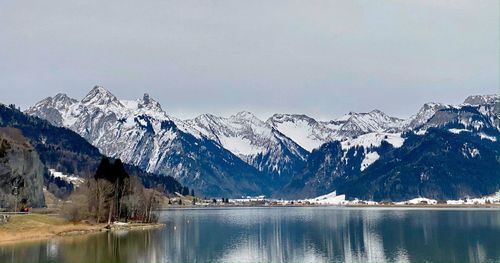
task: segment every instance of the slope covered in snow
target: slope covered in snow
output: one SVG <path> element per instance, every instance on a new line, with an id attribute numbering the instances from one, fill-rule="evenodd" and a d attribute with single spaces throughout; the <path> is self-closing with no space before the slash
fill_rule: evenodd
<path id="1" fill-rule="evenodd" d="M 500 94 L 495 94 L 493 95 L 480 95 L 470 96 L 464 100 L 463 105 L 469 105 L 476 106 L 479 112 L 487 117 L 493 126 L 495 126 L 497 130 L 500 130 Z"/>
<path id="2" fill-rule="evenodd" d="M 76 132 L 97 147 L 103 154 L 118 158 L 152 172 L 170 175 L 199 193 L 209 196 L 227 196 L 273 194 L 286 185 L 289 194 L 298 193 L 311 196 L 315 196 L 334 191 L 339 186 L 358 178 L 350 189 L 345 189 L 348 193 L 380 198 L 387 196 L 398 198 L 408 198 L 413 196 L 396 193 L 394 189 L 385 189 L 383 193 L 372 189 L 371 182 L 383 187 L 391 184 L 397 189 L 416 190 L 408 183 L 421 175 L 410 172 L 419 169 L 426 173 L 436 172 L 428 164 L 433 158 L 447 156 L 463 162 L 474 160 L 481 161 L 491 157 L 493 150 L 482 148 L 498 141 L 499 127 L 499 95 L 473 96 L 466 99 L 463 104 L 454 106 L 438 103 L 427 103 L 413 116 L 406 120 L 392 117 L 378 110 L 362 113 L 349 113 L 335 120 L 319 121 L 306 115 L 294 114 L 275 114 L 264 122 L 249 112 L 240 112 L 232 116 L 226 117 L 204 114 L 189 120 L 181 120 L 167 114 L 158 102 L 146 94 L 139 100 L 121 100 L 102 87 L 95 87 L 80 102 L 63 94 L 44 99 L 25 112 L 46 119 L 54 125 L 66 127 Z M 464 193 L 479 193 L 492 191 L 478 187 L 468 191 L 463 190 L 446 193 L 452 196 L 459 196 Z M 431 192 L 439 188 L 440 184 L 430 184 L 428 191 L 437 196 L 443 193 Z M 446 152 L 446 143 L 451 143 L 458 151 L 452 154 Z M 473 148 L 460 145 L 460 140 L 467 140 Z M 408 178 L 408 182 L 398 183 L 399 177 Z M 429 160 L 420 159 L 417 154 L 429 156 Z M 409 161 L 401 161 L 404 157 L 412 159 L 411 165 L 406 165 Z M 355 183 L 361 183 L 366 189 L 355 187 Z M 463 187 L 463 181 L 456 181 L 457 187 Z M 450 170 L 456 167 L 448 163 Z M 413 144 L 407 144 L 409 137 Z"/>
<path id="3" fill-rule="evenodd" d="M 391 117 L 384 113 L 379 110 L 374 110 L 367 113 L 350 113 L 340 119 L 340 121 L 345 120 L 337 132 L 339 136 L 344 137 L 353 137 L 372 132 L 397 131 L 401 130 L 403 124 L 403 120 L 397 118 Z"/>
<path id="4" fill-rule="evenodd" d="M 401 134 L 397 133 L 387 133 L 373 132 L 366 134 L 362 135 L 355 138 L 345 139 L 341 142 L 342 148 L 346 150 L 353 147 L 361 147 L 368 148 L 379 147 L 384 140 L 396 148 L 401 147 L 404 142 L 404 138 L 401 137 Z"/>
<path id="5" fill-rule="evenodd" d="M 425 103 L 420 109 L 417 114 L 416 114 L 412 116 L 408 119 L 404 121 L 404 128 L 407 129 L 415 129 L 421 126 L 427 122 L 437 111 L 444 109 L 450 108 L 452 106 L 440 103 Z"/>
<path id="6" fill-rule="evenodd" d="M 356 137 L 365 134 L 375 132 L 399 132 L 402 128 L 403 120 L 389 116 L 378 110 L 374 110 L 368 113 L 350 113 L 342 117 L 335 120 L 319 122 L 312 118 L 305 115 L 274 114 L 267 122 L 281 132 L 289 137 L 310 152 L 325 143 L 337 140 Z"/>
<path id="7" fill-rule="evenodd" d="M 287 136 L 309 152 L 325 143 L 336 139 L 335 131 L 323 124 L 318 122 L 314 119 L 305 115 L 289 114 L 275 114 L 266 121 L 269 125 Z"/>
<path id="8" fill-rule="evenodd" d="M 69 99 L 65 96 L 55 96 L 69 103 L 56 102 L 52 99 L 45 99 L 26 111 L 26 113 L 44 118 L 55 125 L 62 126 L 73 130 L 99 149 L 105 155 L 121 159 L 127 163 L 133 164 L 147 171 L 172 176 L 199 193 L 209 196 L 236 196 L 242 194 L 254 194 L 269 193 L 269 187 L 261 173 L 209 139 L 187 133 L 188 127 L 184 125 L 185 130 L 179 129 L 174 120 L 163 111 L 159 103 L 146 94 L 142 98 L 135 101 L 120 100 L 104 88 L 96 86 L 80 101 Z M 64 105 L 58 108 L 53 105 Z"/>
<path id="9" fill-rule="evenodd" d="M 280 187 L 287 183 L 292 175 L 303 167 L 309 153 L 289 138 L 278 131 L 249 112 L 241 112 L 228 118 L 205 114 L 183 122 L 188 126 L 199 131 L 204 136 L 216 142 L 239 157 L 246 162 L 261 171 L 271 175 L 272 181 Z"/>

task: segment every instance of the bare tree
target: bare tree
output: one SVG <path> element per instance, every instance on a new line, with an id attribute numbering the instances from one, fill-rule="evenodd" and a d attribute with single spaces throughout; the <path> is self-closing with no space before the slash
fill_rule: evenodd
<path id="1" fill-rule="evenodd" d="M 103 179 L 98 179 L 96 180 L 89 180 L 88 187 L 89 185 L 89 193 L 88 197 L 90 206 L 91 206 L 90 210 L 94 211 L 94 215 L 97 223 L 102 221 L 100 220 L 110 213 L 110 202 L 114 194 L 114 185 L 107 180 Z"/>
<path id="2" fill-rule="evenodd" d="M 113 176 L 105 176 L 113 171 L 102 169 L 106 172 L 87 180 L 86 186 L 80 191 L 86 198 L 87 215 L 93 215 L 96 222 L 107 222 L 109 226 L 115 220 L 120 219 L 136 221 L 147 223 L 157 220 L 157 216 L 153 213 L 159 208 L 159 205 L 163 191 L 160 189 L 146 189 L 139 178 L 135 177 L 123 176 L 113 181 Z M 68 218 L 78 218 L 76 211 L 73 206 L 68 208 Z"/>
<path id="3" fill-rule="evenodd" d="M 126 214 L 128 219 L 137 220 L 139 219 L 143 221 L 145 206 L 145 202 L 146 198 L 144 192 L 144 187 L 140 181 L 137 177 L 131 177 L 127 186 L 127 193 L 122 199 L 122 209 L 126 209 Z"/>
<path id="4" fill-rule="evenodd" d="M 159 192 L 153 189 L 147 189 L 145 190 L 146 200 L 146 208 L 145 223 L 150 223 L 154 221 L 158 218 L 154 218 L 153 213 L 153 211 L 157 210 L 159 205 Z"/>

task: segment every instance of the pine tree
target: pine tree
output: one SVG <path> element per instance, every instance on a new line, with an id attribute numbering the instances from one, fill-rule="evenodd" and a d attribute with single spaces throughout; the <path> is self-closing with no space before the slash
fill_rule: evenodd
<path id="1" fill-rule="evenodd" d="M 189 188 L 187 187 L 183 187 L 181 195 L 182 194 L 184 196 L 188 196 L 189 194 Z"/>
<path id="2" fill-rule="evenodd" d="M 124 166 L 121 160 L 119 159 L 118 159 L 114 162 L 113 167 L 113 171 L 115 178 L 119 180 L 123 180 L 129 177 L 129 176 L 125 170 Z"/>
<path id="3" fill-rule="evenodd" d="M 107 179 L 110 177 L 111 171 L 111 165 L 109 160 L 107 157 L 103 157 L 94 176 L 94 179 L 98 180 L 99 179 L 106 179 L 109 181 L 111 180 Z"/>

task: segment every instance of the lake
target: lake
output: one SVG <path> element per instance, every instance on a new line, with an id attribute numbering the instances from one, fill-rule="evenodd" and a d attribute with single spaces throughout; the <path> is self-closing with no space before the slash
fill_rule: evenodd
<path id="1" fill-rule="evenodd" d="M 435 209 L 369 208 L 307 207 L 287 208 L 178 209 L 160 212 L 160 220 L 167 225 L 161 229 L 114 232 L 0 246 L 0 262 L 345 262 L 496 262 L 500 261 L 500 210 L 490 209 Z"/>

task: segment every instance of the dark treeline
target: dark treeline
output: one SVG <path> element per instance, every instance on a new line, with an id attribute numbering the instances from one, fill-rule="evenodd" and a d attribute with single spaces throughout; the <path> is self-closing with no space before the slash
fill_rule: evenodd
<path id="1" fill-rule="evenodd" d="M 167 194 L 171 195 L 175 193 L 175 192 L 182 193 L 186 187 L 183 187 L 181 183 L 178 182 L 174 177 L 157 174 L 145 172 L 141 169 L 136 166 L 131 165 L 123 163 L 124 167 L 126 171 L 129 175 L 138 177 L 146 188 L 155 188 L 160 189 Z"/>

